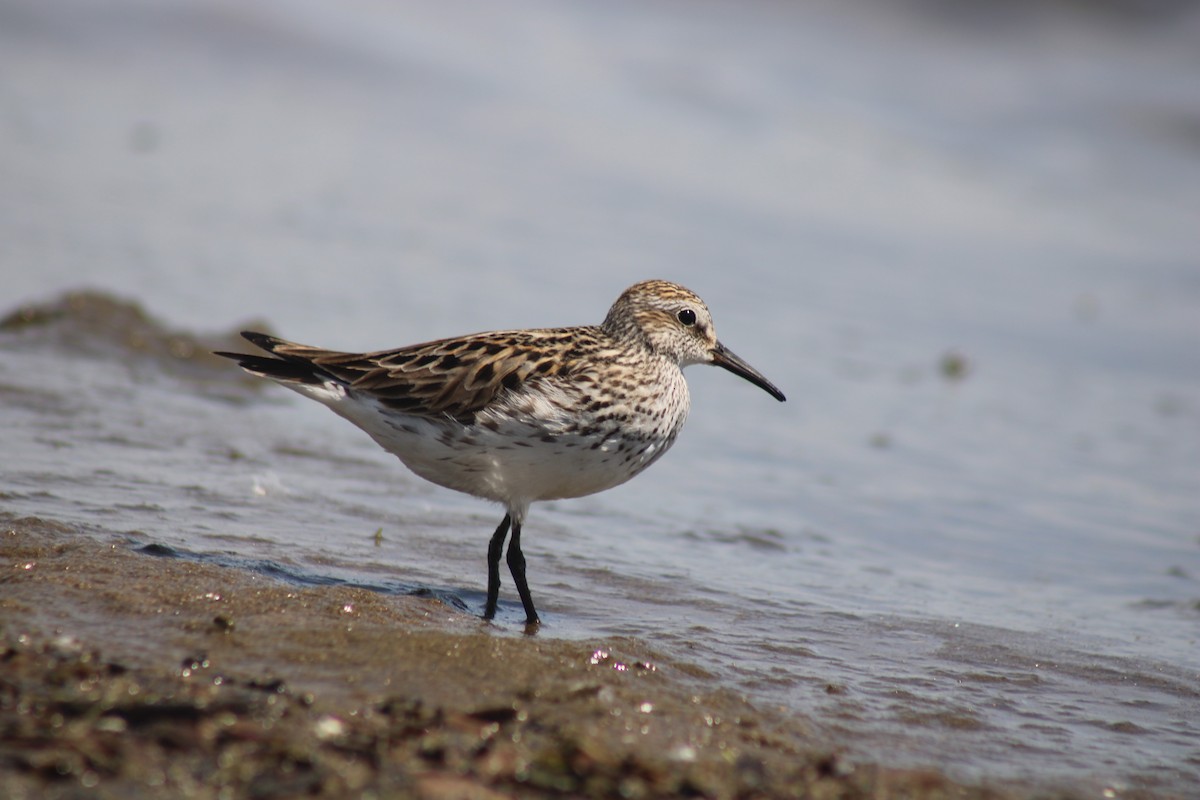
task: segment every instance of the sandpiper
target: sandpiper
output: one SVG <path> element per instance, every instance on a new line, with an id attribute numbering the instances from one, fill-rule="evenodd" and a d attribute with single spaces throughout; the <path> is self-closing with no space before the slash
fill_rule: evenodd
<path id="1" fill-rule="evenodd" d="M 420 477 L 442 486 L 503 504 L 507 512 L 491 538 L 488 553 L 488 592 L 483 618 L 495 617 L 500 584 L 499 561 L 511 527 L 506 559 L 527 616 L 527 626 L 540 623 L 526 579 L 520 535 L 529 507 L 535 501 L 578 497 L 609 489 L 634 477 L 663 455 L 679 434 L 691 404 L 682 368 L 695 364 L 718 365 L 754 384 L 782 402 L 786 397 L 770 381 L 718 341 L 708 307 L 695 293 L 673 282 L 650 280 L 632 285 L 617 298 L 601 325 L 487 332 L 375 352 L 353 353 L 316 348 L 249 331 L 241 334 L 271 356 L 221 352 L 251 374 L 268 378 L 320 402 L 359 427 Z"/>

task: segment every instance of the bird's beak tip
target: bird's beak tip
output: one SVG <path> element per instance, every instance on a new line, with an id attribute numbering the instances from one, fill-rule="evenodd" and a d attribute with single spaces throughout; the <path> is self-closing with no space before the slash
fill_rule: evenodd
<path id="1" fill-rule="evenodd" d="M 713 351 L 712 364 L 723 368 L 733 373 L 764 390 L 780 402 L 784 402 L 786 398 L 784 394 L 760 373 L 722 344 L 718 342 Z"/>

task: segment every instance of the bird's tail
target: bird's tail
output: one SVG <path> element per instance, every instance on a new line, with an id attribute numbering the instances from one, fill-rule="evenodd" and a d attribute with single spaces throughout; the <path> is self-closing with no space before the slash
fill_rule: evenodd
<path id="1" fill-rule="evenodd" d="M 231 359 L 249 373 L 286 384 L 321 385 L 336 377 L 314 365 L 310 358 L 286 352 L 290 350 L 304 350 L 304 346 L 265 334 L 251 331 L 242 331 L 242 337 L 274 356 L 226 352 L 215 352 L 216 355 Z"/>

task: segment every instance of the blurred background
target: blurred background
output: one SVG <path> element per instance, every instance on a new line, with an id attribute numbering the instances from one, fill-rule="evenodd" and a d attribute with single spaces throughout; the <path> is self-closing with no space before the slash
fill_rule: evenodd
<path id="1" fill-rule="evenodd" d="M 67 316 L 68 338 L 22 329 L 0 344 L 0 397 L 8 465 L 0 469 L 5 510 L 111 527 L 188 550 L 273 562 L 300 579 L 367 581 L 385 591 L 431 586 L 456 605 L 479 606 L 493 509 L 421 484 L 342 421 L 279 390 L 231 403 L 229 391 L 173 382 L 125 353 L 92 349 L 136 303 L 157 320 L 143 331 L 227 332 L 252 319 L 296 340 L 339 349 L 377 349 L 479 330 L 598 322 L 623 287 L 650 276 L 680 281 L 707 299 L 722 340 L 788 393 L 785 406 L 723 372 L 692 368 L 693 416 L 677 447 L 640 480 L 601 496 L 534 508 L 526 533 L 531 581 L 552 636 L 646 636 L 758 700 L 815 715 L 873 758 L 935 764 L 968 776 L 1063 775 L 1112 787 L 1195 785 L 1200 764 L 1200 124 L 1200 11 L 1194 2 L 681 2 L 444 3 L 178 0 L 0 0 L 0 314 L 90 287 L 90 318 Z"/>

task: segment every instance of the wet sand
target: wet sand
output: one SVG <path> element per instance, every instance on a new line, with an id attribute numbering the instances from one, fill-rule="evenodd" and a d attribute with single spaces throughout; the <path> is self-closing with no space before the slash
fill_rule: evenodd
<path id="1" fill-rule="evenodd" d="M 933 771 L 881 768 L 849 759 L 831 747 L 811 723 L 753 707 L 726 691 L 709 691 L 703 669 L 673 660 L 635 641 L 573 642 L 503 630 L 428 598 L 390 595 L 344 587 L 299 588 L 247 571 L 159 555 L 117 533 L 81 532 L 45 520 L 7 518 L 0 525 L 0 620 L 0 796 L 11 798 L 124 797 L 405 797 L 438 798 L 639 797 L 988 798 L 1072 796 L 1061 792 L 960 785 Z"/>

